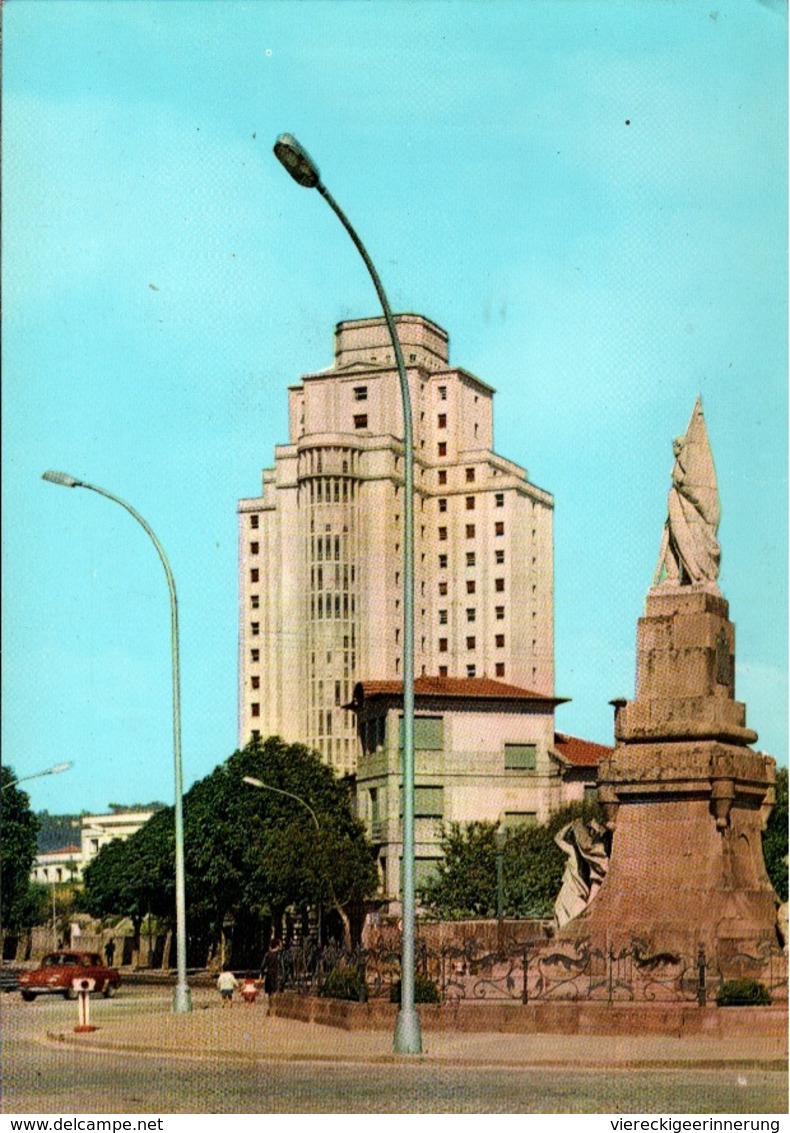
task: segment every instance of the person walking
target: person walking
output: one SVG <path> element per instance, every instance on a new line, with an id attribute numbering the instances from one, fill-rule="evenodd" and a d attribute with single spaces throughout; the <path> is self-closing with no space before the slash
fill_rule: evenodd
<path id="1" fill-rule="evenodd" d="M 217 980 L 217 986 L 220 993 L 222 1006 L 232 1007 L 232 1003 L 234 990 L 238 987 L 238 983 L 232 971 L 224 968 Z"/>

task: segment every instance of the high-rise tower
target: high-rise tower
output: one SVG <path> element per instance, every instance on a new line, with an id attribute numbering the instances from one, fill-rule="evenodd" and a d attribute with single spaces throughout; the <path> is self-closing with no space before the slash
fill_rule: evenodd
<path id="1" fill-rule="evenodd" d="M 398 680 L 403 671 L 403 496 L 404 464 L 401 395 L 393 351 L 383 317 L 338 323 L 333 368 L 308 375 L 289 389 L 289 444 L 276 447 L 274 468 L 263 471 L 261 497 L 239 500 L 239 743 L 274 734 L 312 746 L 340 773 L 355 770 L 358 739 L 354 714 L 347 709 L 356 681 L 372 679 Z M 529 482 L 525 469 L 493 453 L 493 389 L 469 372 L 449 364 L 447 332 L 421 315 L 395 316 L 411 393 L 415 444 L 415 675 L 498 678 L 548 696 L 554 694 L 552 496 Z"/>

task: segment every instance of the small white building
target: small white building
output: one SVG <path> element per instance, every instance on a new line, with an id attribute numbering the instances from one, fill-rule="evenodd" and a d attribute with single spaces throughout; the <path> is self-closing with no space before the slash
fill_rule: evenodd
<path id="1" fill-rule="evenodd" d="M 30 875 L 32 881 L 53 884 L 82 881 L 85 868 L 103 846 L 116 839 L 125 840 L 146 824 L 156 811 L 150 810 L 131 810 L 103 814 L 83 815 L 81 819 L 80 844 L 38 854 Z"/>

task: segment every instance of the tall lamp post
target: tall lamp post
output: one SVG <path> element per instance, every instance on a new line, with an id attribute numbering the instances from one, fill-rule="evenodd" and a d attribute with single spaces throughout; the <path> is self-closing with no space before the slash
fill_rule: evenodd
<path id="1" fill-rule="evenodd" d="M 191 995 L 186 976 L 186 928 L 183 808 L 183 785 L 181 743 L 180 673 L 179 658 L 178 610 L 174 577 L 163 547 L 147 522 L 130 504 L 107 490 L 59 471 L 46 471 L 42 478 L 51 483 L 71 488 L 79 487 L 91 490 L 123 507 L 143 528 L 153 542 L 165 572 L 170 599 L 171 624 L 173 735 L 175 788 L 175 838 L 177 979 L 173 1000 L 173 1012 L 188 1013 L 192 1010 Z"/>
<path id="2" fill-rule="evenodd" d="M 281 134 L 274 145 L 275 155 L 294 180 L 303 187 L 316 189 L 335 213 L 359 252 L 368 270 L 380 301 L 394 351 L 400 381 L 404 434 L 405 489 L 403 553 L 403 630 L 404 652 L 403 679 L 404 696 L 403 703 L 403 834 L 401 1004 L 394 1033 L 394 1048 L 397 1053 L 419 1054 L 422 1050 L 420 1025 L 414 1002 L 415 948 L 414 835 L 414 469 L 413 436 L 411 402 L 403 356 L 392 313 L 379 276 L 361 240 L 348 219 L 322 182 L 318 168 L 307 152 L 291 134 Z"/>
<path id="3" fill-rule="evenodd" d="M 14 779 L 3 785 L 2 791 L 15 787 L 18 783 L 45 776 L 62 773 L 69 770 L 72 766 L 72 761 L 68 761 L 56 764 L 51 767 L 44 770 Z"/>

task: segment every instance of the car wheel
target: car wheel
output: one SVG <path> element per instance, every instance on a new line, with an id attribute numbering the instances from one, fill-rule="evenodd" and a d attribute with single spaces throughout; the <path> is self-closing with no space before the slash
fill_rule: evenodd
<path id="1" fill-rule="evenodd" d="M 65 991 L 64 994 L 65 999 L 73 1001 L 77 999 L 78 993 L 76 989 L 70 987 L 70 988 Z"/>
<path id="2" fill-rule="evenodd" d="M 35 1000 L 36 996 L 34 992 L 27 990 L 22 990 L 21 995 L 24 1001 L 31 1002 Z"/>
<path id="3" fill-rule="evenodd" d="M 102 993 L 104 998 L 108 999 L 114 997 L 116 990 L 116 986 L 108 981 L 105 985 Z"/>

